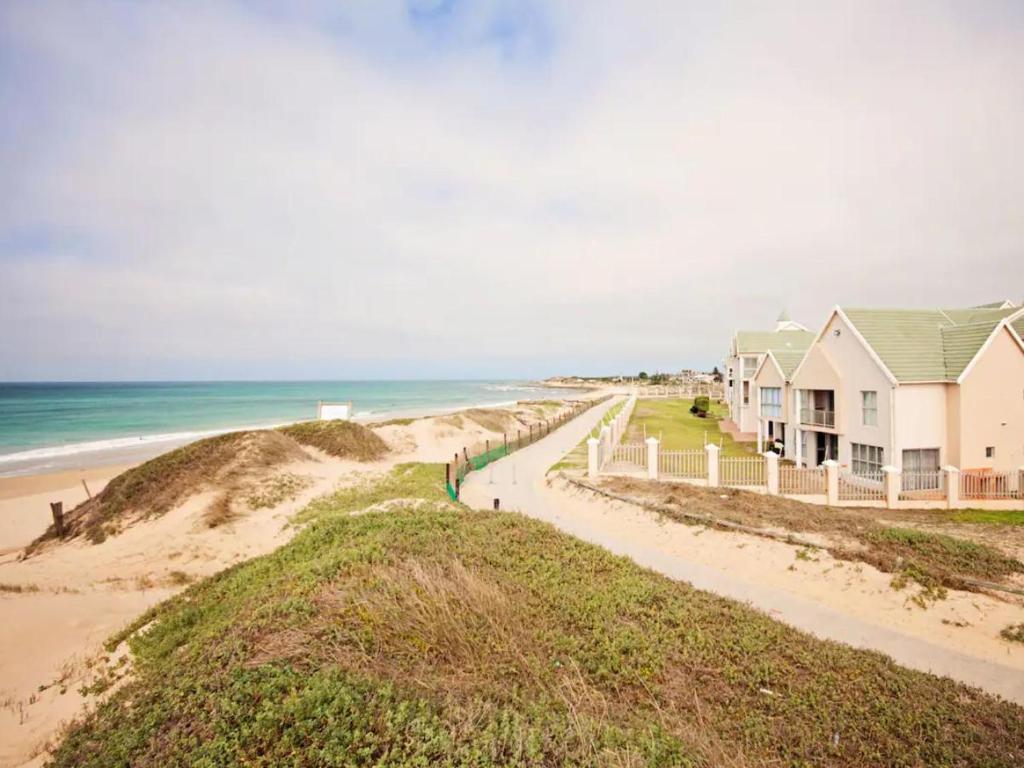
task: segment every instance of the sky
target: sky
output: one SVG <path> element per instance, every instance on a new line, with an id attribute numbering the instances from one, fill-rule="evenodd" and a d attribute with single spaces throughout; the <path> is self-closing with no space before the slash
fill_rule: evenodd
<path id="1" fill-rule="evenodd" d="M 0 380 L 411 378 L 510 378 L 704 368 L 720 363 L 736 328 L 771 328 L 781 309 L 816 331 L 832 306 L 962 306 L 1024 295 L 1024 5 L 1018 2 L 824 2 L 408 0 L 199 1 L 3 0 L 0 14 Z"/>

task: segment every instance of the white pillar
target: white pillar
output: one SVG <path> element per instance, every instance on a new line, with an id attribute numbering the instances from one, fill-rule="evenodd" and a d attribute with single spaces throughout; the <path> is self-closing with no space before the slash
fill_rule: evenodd
<path id="1" fill-rule="evenodd" d="M 766 465 L 766 475 L 767 493 L 770 495 L 778 495 L 779 491 L 779 456 L 775 453 L 770 451 L 764 454 Z"/>
<path id="2" fill-rule="evenodd" d="M 884 466 L 882 469 L 884 476 L 884 483 L 886 502 L 887 508 L 895 508 L 898 502 L 901 480 L 901 470 L 892 466 Z"/>
<path id="3" fill-rule="evenodd" d="M 599 469 L 599 439 L 591 437 L 587 439 L 588 453 L 588 476 L 592 479 L 597 477 Z"/>
<path id="4" fill-rule="evenodd" d="M 600 434 L 601 446 L 601 467 L 611 459 L 612 448 L 611 435 L 611 430 L 609 426 L 606 425 L 601 428 Z"/>
<path id="5" fill-rule="evenodd" d="M 705 448 L 707 456 L 707 481 L 709 487 L 718 487 L 719 483 L 719 454 L 720 450 L 718 446 L 713 444 L 707 444 Z"/>
<path id="6" fill-rule="evenodd" d="M 945 476 L 945 482 L 947 501 L 947 508 L 954 509 L 959 507 L 960 483 L 960 469 L 951 465 L 943 468 Z"/>
<path id="7" fill-rule="evenodd" d="M 798 427 L 794 426 L 792 429 L 792 439 L 795 447 L 795 451 L 794 455 L 795 459 L 795 463 L 797 467 L 803 467 L 802 446 L 802 432 Z"/>
<path id="8" fill-rule="evenodd" d="M 757 453 L 764 453 L 764 431 L 763 420 L 758 416 L 757 423 Z"/>
<path id="9" fill-rule="evenodd" d="M 656 438 L 650 437 L 646 439 L 647 451 L 648 479 L 657 480 L 659 475 L 659 453 L 660 441 Z"/>
<path id="10" fill-rule="evenodd" d="M 838 505 L 839 466 L 837 461 L 829 459 L 823 462 L 823 466 L 825 470 L 827 505 Z"/>

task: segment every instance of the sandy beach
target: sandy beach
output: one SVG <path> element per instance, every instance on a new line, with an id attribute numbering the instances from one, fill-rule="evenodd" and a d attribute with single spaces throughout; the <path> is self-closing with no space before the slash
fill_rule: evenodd
<path id="1" fill-rule="evenodd" d="M 187 585 L 241 561 L 267 553 L 289 540 L 297 530 L 288 521 L 314 498 L 383 472 L 401 461 L 448 461 L 456 451 L 500 439 L 560 413 L 563 406 L 550 402 L 544 406 L 521 403 L 505 409 L 478 409 L 421 418 L 403 418 L 373 428 L 392 450 L 382 460 L 369 462 L 344 461 L 307 448 L 308 458 L 275 468 L 276 475 L 300 478 L 301 491 L 269 508 L 245 509 L 227 524 L 210 527 L 206 515 L 218 493 L 214 487 L 193 495 L 163 515 L 134 523 L 97 545 L 81 538 L 47 546 L 26 558 L 23 549 L 45 531 L 52 521 L 49 503 L 60 500 L 68 511 L 87 499 L 85 482 L 91 495 L 99 494 L 110 479 L 133 466 L 124 464 L 0 479 L 0 766 L 40 765 L 61 727 L 99 699 L 81 694 L 80 689 L 108 669 L 125 650 L 109 655 L 102 648 L 104 641 L 148 608 L 184 589 Z"/>

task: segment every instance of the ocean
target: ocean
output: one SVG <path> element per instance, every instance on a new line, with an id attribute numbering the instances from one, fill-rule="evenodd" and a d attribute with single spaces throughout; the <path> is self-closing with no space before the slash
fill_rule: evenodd
<path id="1" fill-rule="evenodd" d="M 524 381 L 292 381 L 288 382 L 151 382 L 121 383 L 0 383 L 0 477 L 70 469 L 146 458 L 198 438 L 232 429 L 272 426 L 316 417 L 317 401 L 352 402 L 356 420 L 367 421 L 448 411 L 469 407 L 504 405 L 520 400 L 572 397 L 574 391 L 553 389 Z"/>

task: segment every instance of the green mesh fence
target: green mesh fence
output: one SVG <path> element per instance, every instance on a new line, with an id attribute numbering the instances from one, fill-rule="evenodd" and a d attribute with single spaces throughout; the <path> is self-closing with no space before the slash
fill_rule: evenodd
<path id="1" fill-rule="evenodd" d="M 551 429 L 579 415 L 594 406 L 607 400 L 610 395 L 600 399 L 592 401 L 578 411 L 564 414 L 553 422 L 540 426 L 535 430 L 530 430 L 529 435 L 522 435 L 518 438 L 506 444 L 502 444 L 478 454 L 468 457 L 468 461 L 459 461 L 456 466 L 454 476 L 446 485 L 447 492 L 452 501 L 458 500 L 459 494 L 457 490 L 469 472 L 479 470 L 485 467 L 490 463 L 508 455 L 512 452 L 532 443 L 550 433 Z"/>

